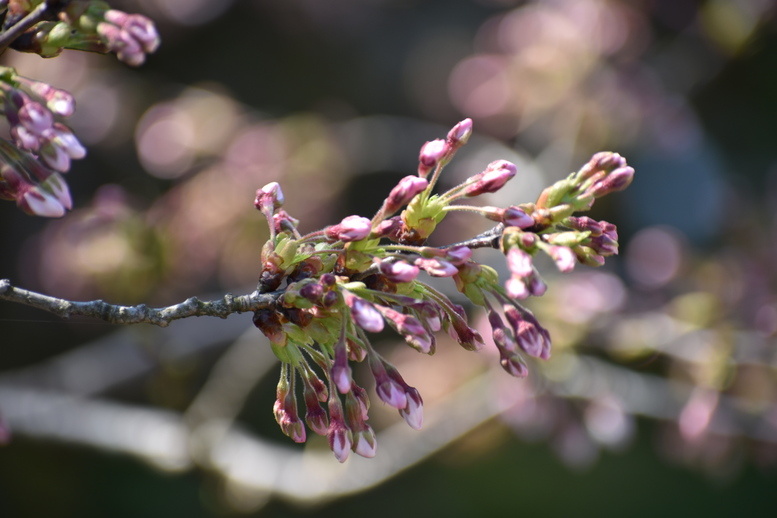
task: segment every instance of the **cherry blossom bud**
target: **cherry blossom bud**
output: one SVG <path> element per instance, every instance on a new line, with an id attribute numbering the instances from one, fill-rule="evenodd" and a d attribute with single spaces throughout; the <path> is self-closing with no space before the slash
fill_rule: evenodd
<path id="1" fill-rule="evenodd" d="M 508 268 L 513 275 L 519 278 L 527 278 L 533 274 L 532 258 L 530 254 L 529 254 L 519 247 L 514 247 L 509 249 L 506 255 Z"/>
<path id="2" fill-rule="evenodd" d="M 455 311 L 455 313 L 447 312 L 445 314 L 450 324 L 448 330 L 450 335 L 457 340 L 459 344 L 467 350 L 476 351 L 480 349 L 484 344 L 483 339 L 477 331 L 467 325 L 466 318 L 466 314 L 461 306 L 452 304 L 451 305 Z"/>
<path id="3" fill-rule="evenodd" d="M 54 196 L 41 189 L 37 186 L 30 186 L 17 200 L 17 205 L 25 212 L 32 215 L 47 217 L 61 217 L 65 214 L 66 210 L 62 203 Z"/>
<path id="4" fill-rule="evenodd" d="M 64 117 L 68 117 L 74 113 L 75 109 L 75 101 L 72 95 L 67 91 L 55 88 L 45 83 L 36 81 L 30 81 L 29 86 L 32 91 L 41 97 L 46 101 L 46 105 L 52 113 Z"/>
<path id="5" fill-rule="evenodd" d="M 449 248 L 444 252 L 446 252 L 445 259 L 451 263 L 457 266 L 465 263 L 469 260 L 472 255 L 472 251 L 469 247 L 465 246 L 457 246 Z"/>
<path id="6" fill-rule="evenodd" d="M 48 109 L 39 103 L 34 101 L 26 102 L 19 110 L 18 113 L 19 121 L 24 127 L 37 136 L 43 136 L 47 131 L 52 129 L 54 121 L 52 114 Z"/>
<path id="7" fill-rule="evenodd" d="M 602 179 L 595 182 L 586 192 L 596 198 L 615 192 L 623 190 L 629 186 L 633 180 L 635 170 L 629 166 L 616 169 Z"/>
<path id="8" fill-rule="evenodd" d="M 434 258 L 419 258 L 414 261 L 414 264 L 428 273 L 432 276 L 437 277 L 450 277 L 458 273 L 458 269 L 451 263 L 442 259 Z"/>
<path id="9" fill-rule="evenodd" d="M 346 291 L 344 294 L 346 303 L 349 307 L 351 311 L 351 315 L 355 323 L 365 330 L 376 333 L 382 331 L 384 326 L 384 322 L 383 318 L 373 304 Z"/>
<path id="10" fill-rule="evenodd" d="M 500 363 L 503 369 L 511 375 L 513 376 L 522 378 L 528 376 L 528 369 L 527 367 L 518 354 L 506 352 L 501 356 Z"/>
<path id="11" fill-rule="evenodd" d="M 422 146 L 419 157 L 419 163 L 418 174 L 421 178 L 425 178 L 428 174 L 439 162 L 446 154 L 450 148 L 446 141 L 441 139 L 439 139 L 428 142 Z"/>
<path id="12" fill-rule="evenodd" d="M 599 152 L 592 156 L 588 163 L 585 164 L 577 174 L 578 180 L 585 180 L 597 176 L 603 176 L 616 169 L 628 166 L 626 160 L 617 153 L 607 152 Z"/>
<path id="13" fill-rule="evenodd" d="M 502 210 L 504 211 L 500 220 L 507 226 L 511 226 L 523 229 L 529 228 L 535 225 L 534 219 L 523 210 L 520 208 L 513 205 Z"/>
<path id="14" fill-rule="evenodd" d="M 473 124 L 471 119 L 467 118 L 456 124 L 449 132 L 447 136 L 447 140 L 452 147 L 457 148 L 466 144 L 472 133 Z"/>
<path id="15" fill-rule="evenodd" d="M 420 271 L 417 266 L 411 265 L 404 261 L 399 260 L 395 261 L 383 261 L 378 258 L 374 258 L 373 261 L 377 264 L 382 275 L 386 276 L 390 281 L 398 283 L 403 283 L 412 282 L 418 275 Z"/>
<path id="16" fill-rule="evenodd" d="M 146 17 L 138 14 L 130 14 L 117 10 L 109 10 L 104 13 L 105 20 L 124 29 L 133 38 L 141 45 L 145 53 L 152 53 L 156 51 L 160 43 L 160 38 L 152 21 Z"/>
<path id="17" fill-rule="evenodd" d="M 350 391 L 353 382 L 352 377 L 352 370 L 348 363 L 348 354 L 345 340 L 341 339 L 335 346 L 334 351 L 335 355 L 331 373 L 331 378 L 340 393 L 344 394 Z"/>
<path id="18" fill-rule="evenodd" d="M 547 290 L 547 286 L 543 280 L 537 274 L 533 274 L 528 280 L 527 286 L 529 291 L 532 296 L 539 297 L 543 295 Z"/>
<path id="19" fill-rule="evenodd" d="M 314 431 L 316 434 L 324 436 L 327 435 L 329 425 L 327 415 L 320 403 L 314 390 L 309 390 L 307 386 L 304 395 L 306 408 L 305 421 L 310 429 Z"/>
<path id="20" fill-rule="evenodd" d="M 342 408 L 338 398 L 332 397 L 329 402 L 330 423 L 327 436 L 330 447 L 338 461 L 342 463 L 348 458 L 352 445 L 352 434 L 346 425 L 344 420 Z"/>
<path id="21" fill-rule="evenodd" d="M 382 221 L 374 228 L 371 236 L 375 238 L 388 238 L 394 241 L 398 241 L 400 233 L 403 227 L 403 223 L 400 217 L 396 215 L 396 217 L 389 218 Z"/>
<path id="22" fill-rule="evenodd" d="M 405 176 L 392 190 L 384 203 L 384 214 L 388 215 L 392 214 L 408 203 L 418 194 L 422 192 L 428 187 L 427 179 L 416 176 Z"/>
<path id="23" fill-rule="evenodd" d="M 550 357 L 551 342 L 550 335 L 547 330 L 543 328 L 532 314 L 524 311 L 523 315 L 515 306 L 505 304 L 503 308 L 505 316 L 513 329 L 514 335 L 518 345 L 521 349 L 531 356 L 546 359 Z"/>
<path id="24" fill-rule="evenodd" d="M 598 222 L 587 216 L 575 217 L 574 216 L 566 219 L 564 223 L 575 230 L 582 231 L 589 231 L 591 236 L 598 236 L 603 232 L 603 228 L 600 222 Z"/>
<path id="25" fill-rule="evenodd" d="M 527 298 L 530 294 L 528 287 L 525 282 L 524 278 L 513 276 L 505 282 L 505 287 L 509 296 L 516 299 L 522 300 Z"/>
<path id="26" fill-rule="evenodd" d="M 280 185 L 276 182 L 271 182 L 256 191 L 255 207 L 259 210 L 265 213 L 272 213 L 274 209 L 280 208 L 284 202 L 284 197 Z"/>
<path id="27" fill-rule="evenodd" d="M 370 426 L 363 422 L 363 427 L 361 430 L 353 432 L 353 439 L 352 450 L 359 455 L 366 458 L 373 458 L 376 454 L 377 445 L 375 433 Z"/>
<path id="28" fill-rule="evenodd" d="M 465 196 L 472 197 L 487 193 L 492 193 L 496 192 L 504 186 L 517 172 L 516 166 L 510 162 L 503 160 L 499 160 L 493 162 L 481 173 L 472 177 L 467 181 L 472 182 L 465 189 Z"/>
<path id="29" fill-rule="evenodd" d="M 346 242 L 357 241 L 361 240 L 369 236 L 371 231 L 371 221 L 366 218 L 358 216 L 348 216 L 342 220 L 339 224 L 330 226 L 325 229 L 325 234 L 329 239 L 342 241 Z"/>
<path id="30" fill-rule="evenodd" d="M 407 404 L 405 408 L 399 410 L 400 414 L 411 428 L 418 430 L 422 429 L 423 419 L 423 401 L 419 392 L 414 387 L 408 387 L 406 392 Z"/>
<path id="31" fill-rule="evenodd" d="M 296 399 L 293 392 L 289 391 L 286 383 L 282 380 L 278 387 L 278 397 L 274 405 L 274 412 L 276 420 L 284 434 L 288 436 L 297 443 L 302 443 L 306 441 L 306 435 L 305 428 L 298 414 L 297 410 Z"/>
<path id="32" fill-rule="evenodd" d="M 383 402 L 397 409 L 401 409 L 407 407 L 407 400 L 404 387 L 397 381 L 389 377 L 386 366 L 383 361 L 375 354 L 371 354 L 369 360 L 369 365 L 376 383 L 375 389 L 378 396 Z"/>
<path id="33" fill-rule="evenodd" d="M 573 270 L 577 262 L 577 258 L 571 248 L 564 246 L 551 246 L 548 250 L 549 254 L 554 261 L 559 271 L 566 273 Z"/>

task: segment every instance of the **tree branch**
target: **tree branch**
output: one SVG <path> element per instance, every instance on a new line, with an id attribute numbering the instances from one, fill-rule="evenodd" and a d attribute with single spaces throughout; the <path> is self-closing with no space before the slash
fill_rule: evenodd
<path id="1" fill-rule="evenodd" d="M 40 4 L 23 18 L 0 34 L 0 53 L 1 55 L 11 43 L 28 29 L 37 23 L 42 20 L 48 7 L 48 1 L 45 1 Z"/>
<path id="2" fill-rule="evenodd" d="M 161 308 L 151 308 L 143 304 L 132 306 L 113 305 L 100 300 L 85 302 L 69 301 L 14 287 L 8 279 L 1 279 L 0 284 L 0 299 L 23 304 L 47 311 L 66 319 L 72 316 L 82 316 L 96 318 L 113 324 L 131 324 L 146 323 L 166 327 L 171 321 L 196 316 L 213 316 L 226 319 L 230 314 L 257 311 L 255 310 L 271 308 L 280 293 L 260 293 L 256 291 L 250 294 L 238 296 L 227 294 L 220 299 L 209 301 L 201 301 L 196 297 L 192 297 L 181 303 Z"/>

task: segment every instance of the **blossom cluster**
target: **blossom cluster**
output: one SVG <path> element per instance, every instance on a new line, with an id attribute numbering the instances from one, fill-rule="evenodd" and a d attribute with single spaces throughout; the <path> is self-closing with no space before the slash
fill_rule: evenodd
<path id="1" fill-rule="evenodd" d="M 58 55 L 65 49 L 71 49 L 105 53 L 112 52 L 116 54 L 118 59 L 132 66 L 139 66 L 144 62 L 147 54 L 155 52 L 160 43 L 159 35 L 152 21 L 143 15 L 133 14 L 110 8 L 106 2 L 91 0 L 74 0 L 67 2 L 49 3 L 46 19 L 34 25 L 12 43 L 11 47 L 20 51 L 36 53 L 44 57 L 53 57 Z M 25 16 L 44 0 L 10 0 L 8 8 L 11 22 Z"/>
<path id="2" fill-rule="evenodd" d="M 49 217 L 60 217 L 73 206 L 67 185 L 60 174 L 69 171 L 71 160 L 85 157 L 86 151 L 68 127 L 55 119 L 69 117 L 76 107 L 73 98 L 67 91 L 54 88 L 47 84 L 19 76 L 12 68 L 0 67 L 0 103 L 2 114 L 9 122 L 11 142 L 0 138 L 0 198 L 15 200 L 20 208 L 30 214 Z"/>
<path id="3" fill-rule="evenodd" d="M 0 111 L 9 123 L 10 140 L 0 139 L 0 199 L 13 200 L 25 213 L 46 217 L 61 217 L 73 206 L 67 183 L 60 174 L 69 171 L 72 160 L 84 158 L 86 151 L 71 130 L 59 120 L 74 113 L 75 103 L 72 94 L 44 83 L 20 76 L 11 67 L 0 67 Z M 58 56 L 65 48 L 99 52 L 115 52 L 120 60 L 134 66 L 142 64 L 147 54 L 155 51 L 160 41 L 154 24 L 146 17 L 109 8 L 105 2 L 82 0 L 46 3 L 42 0 L 10 0 L 0 3 L 0 8 L 4 9 L 4 28 L 8 29 L 43 7 L 42 19 L 12 41 L 10 46 L 17 50 L 36 53 L 43 57 Z"/>
<path id="4" fill-rule="evenodd" d="M 548 254 L 562 272 L 571 271 L 578 262 L 598 267 L 607 256 L 618 252 L 615 226 L 573 214 L 590 209 L 595 199 L 628 186 L 635 172 L 615 153 L 598 153 L 579 171 L 543 191 L 537 202 L 504 208 L 458 205 L 454 202 L 497 191 L 518 173 L 515 165 L 502 159 L 491 163 L 484 170 L 442 194 L 432 193 L 443 169 L 470 137 L 473 123 L 469 118 L 455 125 L 446 138 L 427 142 L 420 150 L 418 172 L 399 181 L 372 219 L 354 215 L 316 232 L 301 236 L 297 228 L 299 222 L 283 209 L 284 198 L 280 186 L 275 181 L 258 190 L 254 205 L 267 219 L 271 237 L 262 249 L 258 291 L 278 294 L 275 306 L 255 312 L 253 322 L 265 334 L 282 365 L 274 412 L 282 431 L 296 442 L 306 441 L 306 428 L 327 437 L 336 458 L 343 463 L 352 451 L 367 458 L 376 455 L 376 438 L 368 420 L 369 401 L 365 389 L 354 380 L 350 363 L 367 361 L 379 400 L 397 410 L 411 427 L 419 429 L 423 421 L 423 400 L 418 391 L 406 382 L 397 370 L 372 347 L 368 333 L 380 333 L 388 325 L 420 353 L 434 354 L 436 346 L 435 334 L 443 329 L 467 350 L 479 350 L 485 341 L 468 323 L 464 308 L 423 280 L 422 275 L 452 278 L 458 290 L 474 304 L 485 308 L 503 369 L 513 376 L 524 377 L 529 373 L 524 356 L 546 359 L 550 357 L 551 335 L 519 301 L 531 295 L 541 296 L 546 288 L 531 259 L 540 252 Z M 425 242 L 450 211 L 471 211 L 498 222 L 496 232 L 449 247 L 425 247 Z M 502 287 L 495 269 L 472 260 L 474 247 L 498 246 L 506 255 L 511 277 Z M 297 395 L 300 391 L 304 405 L 304 421 Z"/>

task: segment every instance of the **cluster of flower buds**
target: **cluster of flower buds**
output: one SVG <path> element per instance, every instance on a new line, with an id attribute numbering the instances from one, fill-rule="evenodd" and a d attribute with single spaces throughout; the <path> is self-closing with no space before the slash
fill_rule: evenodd
<path id="1" fill-rule="evenodd" d="M 0 151 L 3 161 L 0 177 L 0 198 L 14 200 L 26 213 L 49 217 L 58 217 L 63 215 L 72 205 L 67 185 L 57 172 L 68 172 L 71 160 L 83 158 L 87 152 L 70 130 L 63 124 L 56 121 L 55 117 L 68 117 L 73 113 L 75 106 L 73 98 L 69 93 L 46 84 L 19 76 L 12 68 L 0 67 L 0 100 L 3 114 L 9 123 L 13 143 L 0 139 Z"/>
<path id="2" fill-rule="evenodd" d="M 132 66 L 140 66 L 145 60 L 146 55 L 155 51 L 160 43 L 159 35 L 152 21 L 146 17 L 138 14 L 130 14 L 110 8 L 105 2 L 92 0 L 73 0 L 58 2 L 48 2 L 45 20 L 34 25 L 12 43 L 11 47 L 17 50 L 39 54 L 43 57 L 53 57 L 58 55 L 65 49 L 71 49 L 107 53 L 114 52 L 120 60 Z M 20 19 L 41 4 L 45 0 L 9 0 L 9 16 L 6 25 Z"/>
<path id="3" fill-rule="evenodd" d="M 502 160 L 489 164 L 484 170 L 443 194 L 431 194 L 443 168 L 471 135 L 472 123 L 468 118 L 455 126 L 446 138 L 426 143 L 421 150 L 417 175 L 404 177 L 390 193 L 372 220 L 355 214 L 321 230 L 303 236 L 297 229 L 298 222 L 282 209 L 284 199 L 279 184 L 271 183 L 257 191 L 255 206 L 267 219 L 271 234 L 261 253 L 262 268 L 257 291 L 277 294 L 275 306 L 255 312 L 254 324 L 265 334 L 282 365 L 274 412 L 282 431 L 298 443 L 306 440 L 305 427 L 327 438 L 336 458 L 343 463 L 351 451 L 370 458 L 376 453 L 375 433 L 367 423 L 369 403 L 365 390 L 353 379 L 351 362 L 368 362 L 378 399 L 398 412 L 413 429 L 422 427 L 422 396 L 371 346 L 369 334 L 382 332 L 388 325 L 419 353 L 434 354 L 437 331 L 445 330 L 467 350 L 479 350 L 485 342 L 468 324 L 465 310 L 422 279 L 422 275 L 451 278 L 460 292 L 487 312 L 502 367 L 512 376 L 523 377 L 529 373 L 525 357 L 549 359 L 551 346 L 550 334 L 518 300 L 543 294 L 546 288 L 531 260 L 539 251 L 550 255 L 562 272 L 570 271 L 577 262 L 599 265 L 598 259 L 617 252 L 617 234 L 611 224 L 571 215 L 574 210 L 588 210 L 591 199 L 623 187 L 628 168 L 616 154 L 599 155 L 569 182 L 562 194 L 545 192 L 537 203 L 503 208 L 456 205 L 456 201 L 500 190 L 517 172 L 515 165 Z M 455 210 L 476 212 L 498 223 L 502 239 L 471 240 L 455 246 L 436 248 L 423 245 L 448 212 Z M 502 286 L 494 269 L 472 260 L 473 248 L 491 246 L 498 241 L 513 276 Z M 305 407 L 304 416 L 296 394 L 301 391 Z"/>

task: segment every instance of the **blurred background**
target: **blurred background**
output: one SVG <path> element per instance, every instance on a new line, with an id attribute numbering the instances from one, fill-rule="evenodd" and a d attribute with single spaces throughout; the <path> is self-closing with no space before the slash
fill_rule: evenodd
<path id="1" fill-rule="evenodd" d="M 548 293 L 530 304 L 555 341 L 553 357 L 521 381 L 508 377 L 488 350 L 472 354 L 444 342 L 431 359 L 396 345 L 389 335 L 379 344 L 424 397 L 429 425 L 423 436 L 394 431 L 396 416 L 375 404 L 371 422 L 378 430 L 378 458 L 338 464 L 321 441 L 310 441 L 311 458 L 280 433 L 271 413 L 277 372 L 266 343 L 247 315 L 174 323 L 169 329 L 126 328 L 83 320 L 65 322 L 28 308 L 0 302 L 0 417 L 12 430 L 11 442 L 0 448 L 0 515 L 5 517 L 394 515 L 404 514 L 600 516 L 774 514 L 777 459 L 777 225 L 777 25 L 771 0 L 284 0 L 112 0 L 112 7 L 151 16 L 162 34 L 162 47 L 136 70 L 110 57 L 73 52 L 48 60 L 8 51 L 0 60 L 25 75 L 73 92 L 79 104 L 69 123 L 90 154 L 67 174 L 76 209 L 59 221 L 28 217 L 10 203 L 0 204 L 0 276 L 22 287 L 69 299 L 169 305 L 187 298 L 249 293 L 257 281 L 259 252 L 268 232 L 251 204 L 257 187 L 279 180 L 290 212 L 308 232 L 355 213 L 370 216 L 398 179 L 415 171 L 418 149 L 466 116 L 474 120 L 475 135 L 442 176 L 451 185 L 499 158 L 517 162 L 520 175 L 486 204 L 505 205 L 533 201 L 543 187 L 579 168 L 597 150 L 620 152 L 638 172 L 630 189 L 599 201 L 591 216 L 618 224 L 622 253 L 598 271 L 581 267 L 561 277 L 547 264 Z M 440 230 L 437 245 L 461 240 L 489 226 L 456 214 Z M 492 253 L 493 265 L 504 271 L 503 259 Z"/>

